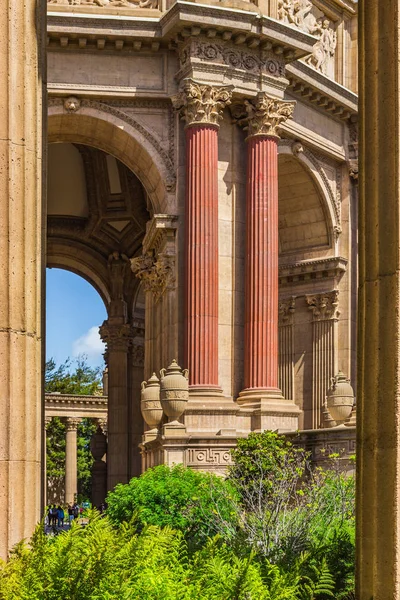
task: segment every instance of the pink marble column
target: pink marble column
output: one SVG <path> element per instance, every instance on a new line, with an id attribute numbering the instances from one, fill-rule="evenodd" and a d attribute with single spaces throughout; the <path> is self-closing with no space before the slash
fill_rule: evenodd
<path id="1" fill-rule="evenodd" d="M 244 389 L 240 394 L 239 403 L 251 406 L 258 411 L 254 429 L 278 429 L 283 430 L 296 429 L 299 410 L 291 400 L 284 400 L 278 384 L 278 187 L 278 131 L 281 124 L 293 114 L 294 103 L 271 98 L 264 93 L 260 93 L 255 100 L 245 102 L 247 116 L 240 121 L 248 131 L 247 144 L 246 236 L 245 295 Z"/>
<path id="2" fill-rule="evenodd" d="M 173 100 L 174 104 L 187 124 L 186 129 L 186 229 L 185 246 L 186 250 L 185 287 L 185 339 L 184 364 L 189 370 L 190 386 L 191 392 L 207 393 L 221 392 L 218 382 L 218 193 L 218 123 L 222 116 L 223 109 L 230 101 L 231 94 L 230 89 L 198 84 L 192 81 L 186 81 L 182 90 Z"/>
<path id="3" fill-rule="evenodd" d="M 216 126 L 205 124 L 191 126 L 186 129 L 186 242 L 185 337 L 185 363 L 189 368 L 191 390 L 196 387 L 205 388 L 218 388 L 218 183 L 217 179 L 218 157 L 218 131 Z"/>
<path id="4" fill-rule="evenodd" d="M 277 138 L 264 135 L 253 135 L 247 139 L 247 167 L 246 220 L 247 224 L 246 239 L 245 298 L 245 362 L 244 381 L 246 390 L 256 390 L 260 389 L 280 393 L 278 385 L 278 159 Z"/>

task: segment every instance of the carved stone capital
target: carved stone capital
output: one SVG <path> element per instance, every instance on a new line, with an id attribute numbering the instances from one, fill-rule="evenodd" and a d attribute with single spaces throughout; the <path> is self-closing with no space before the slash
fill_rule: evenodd
<path id="1" fill-rule="evenodd" d="M 269 97 L 266 93 L 262 92 L 253 100 L 245 100 L 245 107 L 246 115 L 242 118 L 238 119 L 238 123 L 243 126 L 248 132 L 248 137 L 255 136 L 267 136 L 279 138 L 279 130 L 283 123 L 293 115 L 295 102 L 286 102 L 273 98 Z"/>
<path id="2" fill-rule="evenodd" d="M 110 351 L 116 351 L 127 352 L 134 336 L 131 325 L 127 323 L 121 324 L 112 324 L 105 321 L 99 329 L 100 337 L 107 346 L 107 352 L 108 359 Z"/>
<path id="3" fill-rule="evenodd" d="M 81 421 L 81 419 L 72 417 L 68 417 L 65 419 L 66 431 L 76 431 Z"/>
<path id="4" fill-rule="evenodd" d="M 341 315 L 338 309 L 338 303 L 339 291 L 335 290 L 330 292 L 314 295 L 306 296 L 306 301 L 310 310 L 312 309 L 314 320 L 318 321 L 336 319 Z"/>
<path id="5" fill-rule="evenodd" d="M 167 289 L 173 289 L 175 282 L 175 255 L 160 254 L 156 257 L 150 252 L 139 257 L 131 259 L 131 267 L 136 276 L 144 282 L 144 290 L 151 292 L 154 296 L 157 302 Z"/>
<path id="6" fill-rule="evenodd" d="M 187 79 L 184 83 L 183 87 L 179 93 L 171 98 L 174 107 L 185 122 L 187 127 L 198 125 L 212 125 L 218 127 L 224 108 L 230 104 L 232 93 L 232 86 L 220 86 L 218 87 L 194 82 L 193 80 Z"/>
<path id="7" fill-rule="evenodd" d="M 282 326 L 288 325 L 292 325 L 294 316 L 296 296 L 292 296 L 285 299 L 279 299 L 279 325 Z"/>

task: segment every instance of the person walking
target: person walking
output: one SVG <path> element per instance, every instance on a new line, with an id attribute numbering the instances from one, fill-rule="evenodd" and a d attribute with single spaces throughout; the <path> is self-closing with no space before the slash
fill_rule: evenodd
<path id="1" fill-rule="evenodd" d="M 74 515 L 72 506 L 69 503 L 67 508 L 68 512 L 68 516 L 69 524 L 71 525 L 72 520 L 74 519 Z"/>
<path id="2" fill-rule="evenodd" d="M 63 508 L 59 505 L 57 508 L 57 527 L 59 528 L 63 528 L 64 524 L 64 520 L 65 516 Z"/>

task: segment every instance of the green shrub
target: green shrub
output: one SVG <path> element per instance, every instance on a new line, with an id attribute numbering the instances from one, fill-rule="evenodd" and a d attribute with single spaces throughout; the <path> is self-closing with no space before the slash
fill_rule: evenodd
<path id="1" fill-rule="evenodd" d="M 222 521 L 227 524 L 224 530 L 224 537 L 229 539 L 235 532 L 234 514 L 231 502 L 234 497 L 234 491 L 230 483 L 219 477 L 205 473 L 194 471 L 181 465 L 170 467 L 161 465 L 147 471 L 138 478 L 134 478 L 126 485 L 119 484 L 107 497 L 107 514 L 114 524 L 128 522 L 134 517 L 139 524 L 146 525 L 168 526 L 183 533 L 190 546 L 195 548 L 218 532 L 217 522 Z"/>

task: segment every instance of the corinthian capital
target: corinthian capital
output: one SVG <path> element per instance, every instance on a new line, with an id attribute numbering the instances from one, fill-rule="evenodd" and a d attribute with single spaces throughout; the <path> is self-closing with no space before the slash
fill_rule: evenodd
<path id="1" fill-rule="evenodd" d="M 313 313 L 314 321 L 336 319 L 341 315 L 338 309 L 339 299 L 338 301 L 339 293 L 338 289 L 327 293 L 306 296 L 306 301 L 309 308 Z"/>
<path id="2" fill-rule="evenodd" d="M 137 278 L 143 280 L 144 284 L 144 290 L 152 293 L 157 302 L 167 289 L 173 289 L 175 282 L 175 259 L 174 255 L 160 254 L 156 257 L 150 252 L 139 257 L 131 259 L 131 267 Z"/>
<path id="3" fill-rule="evenodd" d="M 259 93 L 256 99 L 252 100 L 245 100 L 246 117 L 239 120 L 239 124 L 243 125 L 248 131 L 249 136 L 264 135 L 274 137 L 279 137 L 279 130 L 282 124 L 293 115 L 295 102 L 286 102 L 270 97 L 265 93 Z"/>
<path id="4" fill-rule="evenodd" d="M 217 126 L 222 118 L 223 109 L 231 102 L 232 86 L 227 86 L 217 87 L 205 84 L 200 84 L 189 79 L 184 82 L 182 90 L 172 98 L 173 105 L 188 126 L 204 124 L 209 124 Z"/>

